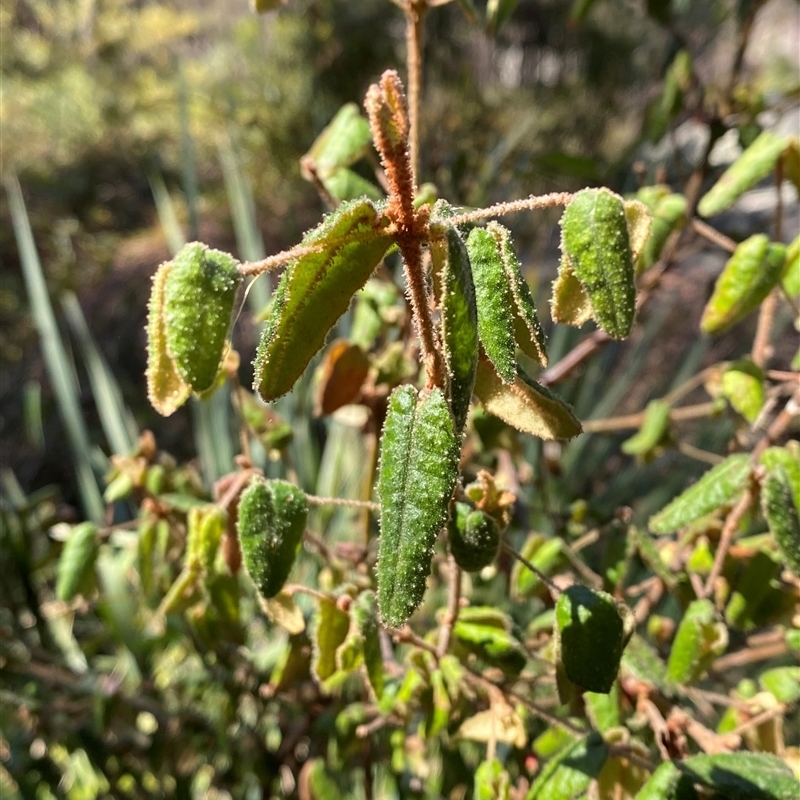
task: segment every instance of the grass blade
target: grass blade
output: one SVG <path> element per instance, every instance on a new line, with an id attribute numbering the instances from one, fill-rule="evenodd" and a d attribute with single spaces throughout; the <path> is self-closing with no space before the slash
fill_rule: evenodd
<path id="1" fill-rule="evenodd" d="M 67 292 L 62 299 L 62 304 L 69 326 L 77 339 L 86 368 L 100 419 L 108 444 L 113 452 L 119 454 L 128 454 L 132 452 L 139 434 L 136 424 L 130 411 L 125 405 L 120 388 L 90 332 L 76 295 L 72 292 Z"/>
<path id="2" fill-rule="evenodd" d="M 174 204 L 167 188 L 160 170 L 156 166 L 147 170 L 147 176 L 156 206 L 156 210 L 170 250 L 174 256 L 186 242 L 184 234 L 176 213 Z"/>
<path id="3" fill-rule="evenodd" d="M 15 236 L 19 250 L 24 279 L 31 306 L 32 315 L 40 338 L 44 357 L 59 409 L 74 454 L 79 491 L 87 518 L 98 523 L 102 520 L 104 506 L 97 481 L 91 466 L 91 446 L 88 431 L 80 411 L 79 388 L 73 374 L 70 370 L 68 358 L 56 321 L 46 285 L 20 186 L 17 177 L 13 176 L 5 182 Z"/>

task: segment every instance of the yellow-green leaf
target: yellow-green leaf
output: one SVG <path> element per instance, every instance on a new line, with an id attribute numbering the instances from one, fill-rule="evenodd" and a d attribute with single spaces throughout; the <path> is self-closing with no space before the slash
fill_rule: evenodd
<path id="1" fill-rule="evenodd" d="M 718 617 L 714 604 L 708 598 L 692 601 L 681 620 L 674 640 L 667 665 L 667 675 L 673 682 L 684 685 L 690 684 L 702 676 L 716 656 L 726 649 L 728 642 L 728 635 L 726 626 Z"/>
<path id="2" fill-rule="evenodd" d="M 576 194 L 565 210 L 561 222 L 562 271 L 570 268 L 587 293 L 591 302 L 594 317 L 600 327 L 615 339 L 625 338 L 631 331 L 635 314 L 635 294 L 634 271 L 625 206 L 621 197 L 606 189 L 584 189 Z"/>
<path id="3" fill-rule="evenodd" d="M 670 405 L 662 400 L 653 400 L 647 405 L 643 422 L 639 431 L 632 437 L 623 442 L 621 446 L 622 451 L 630 455 L 637 455 L 642 456 L 653 450 L 662 440 L 668 430 L 670 411 Z"/>
<path id="4" fill-rule="evenodd" d="M 770 471 L 764 482 L 761 498 L 764 516 L 788 567 L 800 578 L 800 513 L 794 499 L 791 485 L 786 470 L 779 464 Z"/>
<path id="5" fill-rule="evenodd" d="M 92 574 L 99 549 L 99 544 L 96 527 L 91 523 L 85 522 L 74 527 L 64 545 L 58 564 L 56 588 L 56 596 L 63 601 L 69 601 L 80 592 L 82 588 Z"/>
<path id="6" fill-rule="evenodd" d="M 710 334 L 723 332 L 757 308 L 781 279 L 786 259 L 786 247 L 782 244 L 771 243 L 765 234 L 756 234 L 738 245 L 716 282 L 713 294 L 704 310 L 700 325 L 703 331 Z"/>
<path id="7" fill-rule="evenodd" d="M 582 432 L 582 427 L 569 406 L 542 386 L 527 380 L 518 373 L 514 384 L 506 384 L 486 359 L 479 359 L 477 374 L 474 392 L 486 410 L 521 431 L 545 439 L 567 440 Z"/>
<path id="8" fill-rule="evenodd" d="M 721 383 L 722 394 L 736 411 L 742 415 L 748 422 L 753 423 L 756 419 L 764 403 L 765 398 L 764 387 L 764 378 L 762 370 L 750 359 L 742 359 L 729 365 L 723 373 Z"/>
<path id="9" fill-rule="evenodd" d="M 156 411 L 163 416 L 169 416 L 186 402 L 191 393 L 191 387 L 187 385 L 177 370 L 167 348 L 164 320 L 164 286 L 168 273 L 174 266 L 172 262 L 166 262 L 161 265 L 154 276 L 148 310 L 147 334 L 148 346 L 148 354 L 146 374 L 149 401 Z"/>
<path id="10" fill-rule="evenodd" d="M 698 204 L 698 212 L 701 216 L 710 217 L 728 208 L 745 192 L 754 186 L 774 170 L 778 160 L 790 142 L 787 138 L 768 131 L 763 131 L 732 165 L 726 170 L 717 182 Z"/>

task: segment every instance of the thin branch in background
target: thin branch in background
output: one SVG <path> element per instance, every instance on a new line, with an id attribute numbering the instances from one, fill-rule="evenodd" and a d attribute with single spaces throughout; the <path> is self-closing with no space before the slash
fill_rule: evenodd
<path id="1" fill-rule="evenodd" d="M 697 233 L 726 251 L 732 253 L 736 250 L 737 244 L 734 240 L 726 236 L 707 223 L 697 218 L 693 218 L 691 222 L 692 227 Z"/>
<path id="2" fill-rule="evenodd" d="M 550 589 L 551 593 L 556 597 L 561 594 L 561 589 L 554 583 L 550 577 L 540 570 L 513 548 L 504 541 L 501 541 L 501 547 L 530 571 L 534 574 Z"/>
<path id="3" fill-rule="evenodd" d="M 700 449 L 687 442 L 678 442 L 677 447 L 678 451 L 687 456 L 696 460 L 713 465 L 721 464 L 725 459 L 723 456 Z"/>
<path id="4" fill-rule="evenodd" d="M 448 652 L 454 626 L 457 620 L 460 608 L 462 573 L 452 554 L 448 554 L 448 604 L 440 627 L 437 651 L 440 658 Z"/>
<path id="5" fill-rule="evenodd" d="M 410 122 L 409 143 L 411 170 L 413 178 L 418 181 L 420 162 L 420 129 L 421 89 L 423 66 L 424 42 L 424 18 L 428 8 L 427 0 L 406 0 L 403 7 L 406 17 L 407 70 L 409 86 L 409 118 Z"/>
<path id="6" fill-rule="evenodd" d="M 584 433 L 616 432 L 621 430 L 636 429 L 640 428 L 645 418 L 645 411 L 634 414 L 597 420 L 590 420 L 583 423 Z M 672 409 L 669 416 L 670 420 L 675 422 L 708 417 L 718 410 L 718 406 L 714 401 L 695 405 Z"/>
<path id="7" fill-rule="evenodd" d="M 721 573 L 726 555 L 734 534 L 738 529 L 739 525 L 755 500 L 755 489 L 751 486 L 745 492 L 728 515 L 723 526 L 716 552 L 714 562 L 702 592 L 699 597 L 703 599 L 710 597 L 713 593 L 716 582 Z"/>

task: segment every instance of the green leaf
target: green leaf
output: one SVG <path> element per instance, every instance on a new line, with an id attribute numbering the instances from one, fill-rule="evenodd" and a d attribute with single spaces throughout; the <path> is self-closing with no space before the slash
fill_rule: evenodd
<path id="1" fill-rule="evenodd" d="M 701 329 L 710 335 L 723 332 L 757 308 L 781 279 L 786 258 L 786 247 L 782 244 L 770 244 L 769 239 L 765 234 L 756 234 L 738 245 L 716 282 L 713 294 L 705 308 L 700 323 Z"/>
<path id="2" fill-rule="evenodd" d="M 621 446 L 622 451 L 630 455 L 644 456 L 649 453 L 661 442 L 668 430 L 670 413 L 670 405 L 662 400 L 654 400 L 647 405 L 643 422 L 639 431 L 632 437 L 623 442 Z"/>
<path id="3" fill-rule="evenodd" d="M 368 121 L 361 113 L 356 103 L 348 103 L 342 106 L 331 121 L 316 139 L 311 148 L 300 162 L 309 161 L 314 166 L 318 175 L 323 180 L 342 167 L 347 167 L 368 153 L 371 145 L 371 135 Z"/>
<path id="4" fill-rule="evenodd" d="M 759 675 L 759 683 L 764 690 L 769 692 L 781 703 L 793 703 L 800 698 L 800 666 L 787 666 L 769 669 Z"/>
<path id="5" fill-rule="evenodd" d="M 312 643 L 312 657 L 311 666 L 312 674 L 321 685 L 337 672 L 337 650 L 346 640 L 350 626 L 350 619 L 347 613 L 339 609 L 335 600 L 327 597 L 319 597 L 317 611 L 313 618 L 310 634 Z"/>
<path id="6" fill-rule="evenodd" d="M 352 620 L 362 639 L 363 654 L 365 667 L 370 684 L 378 700 L 382 698 L 384 692 L 385 680 L 383 658 L 381 651 L 377 619 L 377 602 L 373 591 L 366 591 L 359 594 L 353 604 L 351 611 Z"/>
<path id="7" fill-rule="evenodd" d="M 791 440 L 781 447 L 768 447 L 761 455 L 759 462 L 766 467 L 768 473 L 773 472 L 779 465 L 784 470 L 792 490 L 795 505 L 800 509 L 800 442 Z"/>
<path id="8" fill-rule="evenodd" d="M 85 522 L 74 527 L 65 543 L 58 563 L 56 589 L 56 596 L 61 600 L 67 602 L 73 599 L 92 575 L 99 550 L 99 542 L 97 536 L 97 530 L 94 524 Z"/>
<path id="9" fill-rule="evenodd" d="M 270 401 L 288 392 L 316 352 L 321 348 L 330 329 L 346 310 L 354 293 L 363 286 L 384 255 L 392 240 L 383 230 L 384 221 L 371 202 L 364 199 L 344 203 L 318 226 L 304 237 L 301 246 L 320 246 L 322 250 L 297 258 L 289 264 L 279 285 L 262 336 L 254 363 L 255 373 L 254 386 L 264 400 Z"/>
<path id="10" fill-rule="evenodd" d="M 727 628 L 719 619 L 713 603 L 707 599 L 700 599 L 692 602 L 688 607 L 681 621 L 674 639 L 667 666 L 668 677 L 674 682 L 683 685 L 688 685 L 699 679 L 716 657 L 726 649 L 728 642 Z"/>
<path id="11" fill-rule="evenodd" d="M 591 302 L 594 317 L 601 328 L 614 338 L 621 339 L 629 335 L 635 315 L 635 292 L 634 273 L 625 208 L 622 198 L 606 189 L 586 189 L 577 193 L 566 208 L 561 221 L 562 233 L 561 247 L 562 255 L 561 271 L 571 270 L 584 288 Z"/>
<path id="12" fill-rule="evenodd" d="M 163 308 L 166 348 L 182 380 L 196 393 L 201 393 L 212 387 L 219 371 L 232 321 L 233 307 L 241 280 L 236 261 L 227 253 L 210 249 L 198 242 L 186 244 L 176 256 L 165 276 L 163 290 Z"/>
<path id="13" fill-rule="evenodd" d="M 765 400 L 763 371 L 750 359 L 746 358 L 732 363 L 724 371 L 721 382 L 721 394 L 727 399 L 731 406 L 751 424 L 756 420 Z"/>
<path id="14" fill-rule="evenodd" d="M 490 515 L 465 503 L 454 503 L 448 526 L 448 538 L 450 550 L 458 566 L 468 572 L 478 572 L 493 561 L 498 552 L 500 535 L 498 525 Z"/>
<path id="15" fill-rule="evenodd" d="M 800 234 L 788 245 L 786 256 L 786 262 L 781 280 L 783 289 L 788 296 L 795 299 L 796 301 L 800 300 Z"/>
<path id="16" fill-rule="evenodd" d="M 635 800 L 678 800 L 675 791 L 682 776 L 681 772 L 673 761 L 666 761 L 661 764 L 635 796 Z"/>
<path id="17" fill-rule="evenodd" d="M 442 345 L 449 378 L 448 391 L 457 431 L 462 431 L 469 409 L 476 375 L 478 352 L 478 317 L 473 279 L 467 250 L 458 232 L 448 225 L 442 238 L 431 243 L 431 251 L 434 270 L 437 275 L 440 293 L 439 304 L 441 311 Z"/>
<path id="18" fill-rule="evenodd" d="M 620 725 L 620 703 L 619 682 L 615 681 L 609 694 L 592 692 L 587 692 L 583 695 L 586 706 L 586 710 L 594 728 L 602 733 Z"/>
<path id="19" fill-rule="evenodd" d="M 746 628 L 753 625 L 753 615 L 772 588 L 771 582 L 779 571 L 779 566 L 771 555 L 760 550 L 753 557 L 733 584 L 733 590 L 725 609 L 725 620 L 730 627 Z"/>
<path id="20" fill-rule="evenodd" d="M 392 393 L 383 430 L 377 492 L 381 508 L 378 572 L 378 603 L 384 624 L 394 626 L 403 624 L 422 601 L 430 568 L 435 539 L 446 520 L 448 504 L 457 478 L 460 446 L 451 414 L 443 394 L 438 388 L 418 394 L 413 386 L 401 386 Z"/>
<path id="21" fill-rule="evenodd" d="M 726 170 L 714 186 L 698 203 L 698 212 L 701 216 L 708 217 L 718 214 L 728 208 L 745 192 L 757 184 L 774 170 L 779 159 L 789 143 L 787 138 L 768 131 L 763 131 L 732 165 Z"/>
<path id="22" fill-rule="evenodd" d="M 473 800 L 509 800 L 510 778 L 502 763 L 497 758 L 481 762 L 475 773 Z"/>
<path id="23" fill-rule="evenodd" d="M 556 605 L 556 626 L 555 631 L 557 668 L 561 668 L 570 682 L 585 690 L 607 694 L 611 689 L 618 674 L 623 651 L 629 636 L 623 611 L 608 593 L 594 591 L 581 585 L 576 584 L 569 587 L 559 595 Z"/>
<path id="24" fill-rule="evenodd" d="M 534 782 L 526 796 L 526 800 L 576 800 L 587 792 L 590 784 L 600 771 L 608 757 L 608 748 L 600 735 L 596 733 L 578 740 L 549 761 Z"/>
<path id="25" fill-rule="evenodd" d="M 514 250 L 510 231 L 495 221 L 487 223 L 486 229 L 494 238 L 497 255 L 501 262 L 508 286 L 511 294 L 514 325 L 514 333 L 517 346 L 528 356 L 538 362 L 541 366 L 546 367 L 548 362 L 544 332 L 541 326 L 530 289 L 522 274 L 521 266 Z"/>
<path id="26" fill-rule="evenodd" d="M 516 375 L 516 345 L 514 335 L 513 298 L 495 237 L 487 228 L 474 228 L 468 233 L 467 248 L 472 269 L 476 295 L 477 307 L 478 331 L 483 348 L 501 378 L 507 383 L 513 383 Z"/>
<path id="27" fill-rule="evenodd" d="M 573 438 L 582 432 L 582 427 L 569 406 L 544 387 L 518 373 L 513 384 L 504 383 L 487 359 L 479 359 L 474 392 L 487 412 L 496 416 L 521 431 L 545 439 L 565 440 Z"/>
<path id="28" fill-rule="evenodd" d="M 281 480 L 266 481 L 256 477 L 244 491 L 239 502 L 237 528 L 241 546 L 243 561 L 248 573 L 260 595 L 265 598 L 274 597 L 283 586 L 293 565 L 305 528 L 308 511 L 306 498 L 303 492 L 292 484 Z"/>
<path id="29" fill-rule="evenodd" d="M 384 196 L 377 186 L 354 171 L 346 168 L 341 168 L 332 172 L 321 181 L 325 189 L 336 201 L 343 202 L 365 197 L 374 201 L 380 201 Z"/>
<path id="30" fill-rule="evenodd" d="M 191 567 L 195 565 L 208 573 L 212 572 L 214 561 L 222 536 L 227 526 L 227 515 L 217 505 L 208 505 L 204 507 L 194 507 L 189 510 L 187 536 L 187 566 Z"/>
<path id="31" fill-rule="evenodd" d="M 763 484 L 761 495 L 762 509 L 770 530 L 776 541 L 786 564 L 793 573 L 800 577 L 800 515 L 794 499 L 792 489 L 787 472 L 782 466 L 778 465 L 769 472 Z"/>
<path id="32" fill-rule="evenodd" d="M 549 576 L 557 565 L 563 554 L 562 541 L 556 537 L 548 538 L 538 533 L 533 533 L 527 539 L 521 551 L 521 555 L 542 573 Z M 512 596 L 519 600 L 534 596 L 540 590 L 542 583 L 538 575 L 530 570 L 521 561 L 515 561 L 511 577 L 511 588 Z"/>
<path id="33" fill-rule="evenodd" d="M 706 754 L 696 755 L 677 763 L 679 769 L 694 780 L 720 793 L 728 800 L 796 800 L 800 795 L 800 784 L 787 764 L 776 756 L 765 753 L 732 753 Z"/>
<path id="34" fill-rule="evenodd" d="M 671 533 L 731 502 L 746 486 L 750 476 L 751 466 L 749 455 L 743 453 L 730 456 L 707 472 L 695 483 L 649 520 L 649 529 L 658 534 Z"/>
<path id="35" fill-rule="evenodd" d="M 622 673 L 628 675 L 639 681 L 651 684 L 661 691 L 667 691 L 669 684 L 666 670 L 666 666 L 657 653 L 642 636 L 634 634 L 625 649 L 622 660 Z"/>
<path id="36" fill-rule="evenodd" d="M 670 193 L 669 187 L 665 186 L 642 187 L 635 197 L 645 204 L 651 212 L 652 222 L 649 236 L 636 262 L 637 272 L 641 272 L 653 266 L 659 258 L 662 250 L 670 234 L 684 221 L 687 205 L 684 195 Z"/>
<path id="37" fill-rule="evenodd" d="M 478 329 L 485 352 L 505 382 L 513 384 L 516 374 L 516 346 L 544 367 L 547 363 L 545 340 L 530 290 L 521 272 L 521 267 L 514 251 L 510 232 L 498 223 L 491 222 L 484 228 L 475 228 L 469 233 L 467 244 L 476 292 L 478 316 Z"/>
<path id="38" fill-rule="evenodd" d="M 518 675 L 525 666 L 527 658 L 525 652 L 515 637 L 508 631 L 489 624 L 483 624 L 477 621 L 469 621 L 459 618 L 453 628 L 453 635 L 459 644 L 489 665 L 497 667 L 507 674 L 512 675 Z"/>

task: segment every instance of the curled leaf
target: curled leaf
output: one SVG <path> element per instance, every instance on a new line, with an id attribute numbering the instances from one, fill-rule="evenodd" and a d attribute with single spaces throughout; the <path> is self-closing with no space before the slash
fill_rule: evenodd
<path id="1" fill-rule="evenodd" d="M 441 240 L 433 242 L 431 246 L 433 262 L 439 285 L 443 350 L 449 378 L 449 395 L 457 430 L 461 431 L 466 420 L 475 381 L 478 353 L 478 319 L 476 306 L 475 289 L 467 250 L 458 232 L 448 225 Z"/>
<path id="2" fill-rule="evenodd" d="M 460 449 L 452 417 L 443 394 L 438 388 L 419 395 L 413 386 L 400 386 L 392 393 L 382 435 L 378 487 L 381 510 L 378 566 L 378 600 L 381 616 L 385 625 L 398 626 L 405 622 L 422 601 L 430 568 L 434 542 L 446 519 L 448 505 L 457 477 L 457 465 Z"/>
<path id="3" fill-rule="evenodd" d="M 581 425 L 568 405 L 546 389 L 518 374 L 513 384 L 505 384 L 487 360 L 479 359 L 477 374 L 474 392 L 486 410 L 521 431 L 545 439 L 567 440 L 577 436 L 582 430 Z"/>
<path id="4" fill-rule="evenodd" d="M 770 131 L 763 131 L 731 166 L 723 174 L 717 182 L 698 204 L 698 212 L 701 216 L 710 217 L 728 208 L 746 191 L 754 186 L 773 171 L 780 157 L 789 143 L 786 137 L 780 136 Z"/>
<path id="5" fill-rule="evenodd" d="M 248 573 L 260 595 L 265 598 L 271 598 L 279 592 L 286 580 L 295 560 L 307 520 L 307 501 L 302 491 L 292 484 L 281 480 L 266 481 L 255 477 L 242 494 L 239 502 L 237 528 L 241 546 L 243 561 Z"/>
<path id="6" fill-rule="evenodd" d="M 264 400 L 270 401 L 288 392 L 314 355 L 321 348 L 330 329 L 346 310 L 354 293 L 363 286 L 389 247 L 391 239 L 384 231 L 382 218 L 370 200 L 363 199 L 344 203 L 318 226 L 304 237 L 301 246 L 319 246 L 322 250 L 299 257 L 289 264 L 278 287 L 261 339 L 255 361 L 255 387 Z"/>
<path id="7" fill-rule="evenodd" d="M 615 339 L 625 338 L 630 332 L 635 314 L 635 297 L 634 272 L 627 218 L 623 199 L 606 189 L 584 189 L 576 194 L 565 210 L 561 221 L 562 233 L 561 245 L 562 259 L 561 271 L 571 271 L 583 287 L 591 303 L 593 315 L 599 326 Z"/>
<path id="8" fill-rule="evenodd" d="M 645 455 L 652 451 L 662 440 L 668 430 L 669 424 L 670 408 L 669 404 L 661 400 L 653 400 L 647 405 L 643 422 L 639 431 L 632 437 L 621 444 L 622 451 L 630 455 Z"/>
<path id="9" fill-rule="evenodd" d="M 186 245 L 176 256 L 164 279 L 164 327 L 167 349 L 181 378 L 195 393 L 202 393 L 213 386 L 222 362 L 231 325 L 234 302 L 241 279 L 235 260 L 227 253 L 210 249 L 196 241 Z"/>
<path id="10" fill-rule="evenodd" d="M 185 383 L 168 352 L 164 321 L 164 286 L 168 273 L 174 266 L 172 262 L 166 262 L 160 266 L 153 278 L 153 284 L 148 308 L 147 339 L 148 356 L 146 374 L 149 401 L 156 411 L 163 416 L 169 416 L 186 402 L 191 393 L 191 387 Z"/>
<path id="11" fill-rule="evenodd" d="M 786 257 L 786 247 L 781 244 L 771 244 L 765 234 L 756 234 L 738 245 L 716 282 L 713 294 L 706 306 L 699 325 L 703 331 L 710 334 L 723 332 L 757 308 L 781 279 Z"/>

